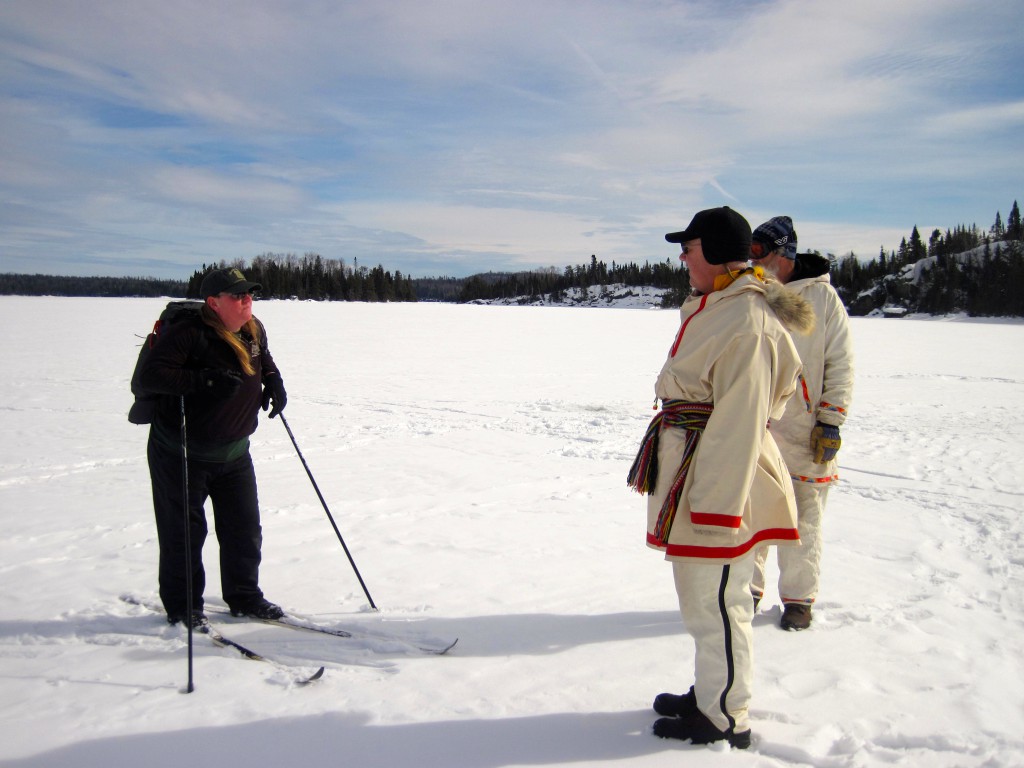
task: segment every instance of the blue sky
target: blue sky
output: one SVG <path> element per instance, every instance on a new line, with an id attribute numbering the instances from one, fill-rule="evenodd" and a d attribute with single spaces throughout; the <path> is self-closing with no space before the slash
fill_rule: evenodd
<path id="1" fill-rule="evenodd" d="M 780 213 L 793 217 L 802 248 L 870 257 L 895 248 L 916 224 L 923 235 L 965 223 L 987 228 L 1024 193 L 1024 60 L 1019 3 L 1002 0 L 679 0 L 288 0 L 3 0 L 0 20 L 0 271 L 185 278 L 201 265 L 274 253 L 310 253 L 425 276 L 565 266 L 597 257 L 609 263 L 675 258 L 663 233 L 683 228 L 697 209 L 726 204 L 742 212 L 753 225 Z"/>

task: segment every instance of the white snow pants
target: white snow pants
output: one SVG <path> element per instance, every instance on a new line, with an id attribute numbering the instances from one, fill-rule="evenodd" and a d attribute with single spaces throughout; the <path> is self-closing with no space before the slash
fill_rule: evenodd
<path id="1" fill-rule="evenodd" d="M 797 507 L 800 544 L 796 546 L 781 546 L 776 548 L 780 573 L 779 584 L 779 594 L 783 603 L 813 604 L 819 591 L 822 544 L 822 519 L 831 483 L 804 483 L 795 481 L 793 485 Z M 765 568 L 769 546 L 757 548 L 750 593 L 759 597 L 763 595 L 766 583 Z"/>
<path id="2" fill-rule="evenodd" d="M 750 554 L 741 560 L 725 565 L 673 561 L 673 569 L 676 588 L 684 626 L 694 639 L 696 645 L 694 687 L 698 708 L 723 732 L 732 727 L 736 733 L 749 730 L 748 708 L 752 693 L 753 634 L 751 624 L 753 616 L 750 587 L 754 555 Z"/>

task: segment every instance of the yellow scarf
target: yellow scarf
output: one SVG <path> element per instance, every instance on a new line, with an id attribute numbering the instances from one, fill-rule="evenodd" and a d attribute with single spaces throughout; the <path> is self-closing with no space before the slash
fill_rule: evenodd
<path id="1" fill-rule="evenodd" d="M 724 274 L 715 277 L 713 285 L 713 292 L 721 290 L 727 287 L 744 274 L 752 274 L 762 282 L 765 282 L 765 273 L 763 268 L 759 266 L 753 266 L 735 271 L 728 271 Z"/>

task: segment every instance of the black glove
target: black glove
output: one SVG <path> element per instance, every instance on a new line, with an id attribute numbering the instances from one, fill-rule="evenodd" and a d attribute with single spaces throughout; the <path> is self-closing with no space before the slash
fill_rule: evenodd
<path id="1" fill-rule="evenodd" d="M 283 411 L 287 403 L 287 396 L 282 377 L 277 373 L 272 373 L 265 378 L 263 383 L 264 387 L 262 397 L 262 410 L 266 411 L 272 402 L 273 407 L 269 414 L 270 420 Z"/>
<path id="2" fill-rule="evenodd" d="M 223 369 L 204 369 L 199 372 L 199 381 L 197 391 L 203 393 L 207 393 L 218 399 L 227 399 L 236 394 L 242 384 L 242 379 L 240 374 L 234 371 Z"/>
<path id="3" fill-rule="evenodd" d="M 814 463 L 823 464 L 834 459 L 841 445 L 841 441 L 839 427 L 818 421 L 810 433 L 810 447 Z"/>

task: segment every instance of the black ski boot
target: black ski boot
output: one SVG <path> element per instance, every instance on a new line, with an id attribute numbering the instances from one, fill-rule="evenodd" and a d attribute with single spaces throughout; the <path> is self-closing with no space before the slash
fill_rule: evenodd
<path id="1" fill-rule="evenodd" d="M 231 606 L 230 612 L 233 617 L 251 617 L 266 620 L 276 620 L 284 617 L 284 612 L 281 607 L 261 597 L 242 604 Z"/>
<path id="2" fill-rule="evenodd" d="M 194 610 L 191 615 L 191 626 L 193 630 L 198 630 L 202 631 L 208 624 L 208 619 L 202 610 Z M 169 624 L 176 624 L 184 620 L 184 614 L 168 614 L 167 619 Z"/>

